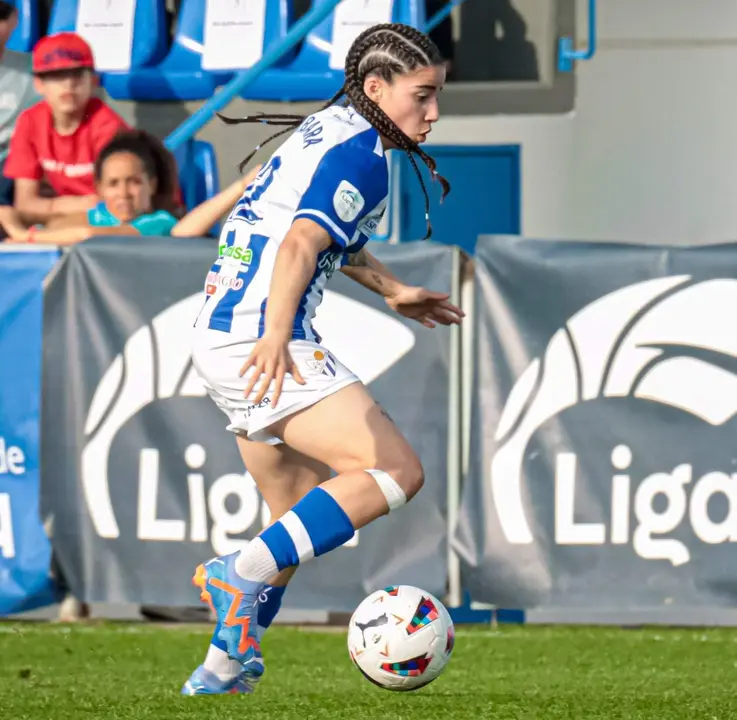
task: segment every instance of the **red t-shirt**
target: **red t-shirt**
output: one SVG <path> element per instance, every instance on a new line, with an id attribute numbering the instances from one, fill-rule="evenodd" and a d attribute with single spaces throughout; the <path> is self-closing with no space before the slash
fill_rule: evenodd
<path id="1" fill-rule="evenodd" d="M 94 161 L 101 150 L 120 129 L 128 129 L 127 124 L 108 106 L 98 98 L 91 98 L 80 126 L 72 135 L 61 135 L 55 130 L 51 108 L 43 101 L 24 111 L 19 117 L 10 142 L 9 153 L 4 169 L 4 176 L 14 179 L 46 180 L 58 196 L 71 195 L 78 196 L 94 194 Z"/>

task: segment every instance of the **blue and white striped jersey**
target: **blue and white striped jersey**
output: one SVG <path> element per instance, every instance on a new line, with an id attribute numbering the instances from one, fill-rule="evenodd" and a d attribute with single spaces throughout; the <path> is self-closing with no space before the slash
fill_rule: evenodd
<path id="1" fill-rule="evenodd" d="M 316 270 L 300 302 L 293 329 L 293 339 L 319 340 L 311 324 L 327 281 L 346 261 L 348 253 L 359 251 L 374 232 L 387 205 L 388 193 L 388 171 L 386 159 L 378 132 L 351 107 L 332 106 L 309 117 L 272 156 L 232 210 L 221 232 L 218 257 L 208 274 L 205 285 L 205 303 L 195 323 L 198 328 L 208 328 L 231 333 L 237 341 L 251 341 L 263 336 L 265 313 L 276 255 L 280 245 L 295 219 L 307 218 L 321 225 L 332 237 L 331 247 L 319 254 Z"/>

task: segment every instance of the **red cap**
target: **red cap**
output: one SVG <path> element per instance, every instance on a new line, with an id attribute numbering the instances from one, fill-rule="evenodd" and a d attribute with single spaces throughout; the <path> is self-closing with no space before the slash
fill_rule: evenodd
<path id="1" fill-rule="evenodd" d="M 84 68 L 94 69 L 94 60 L 92 51 L 88 43 L 78 34 L 71 32 L 61 32 L 56 34 L 44 37 L 34 46 L 32 58 L 32 70 L 34 74 L 39 74 L 71 69 Z"/>

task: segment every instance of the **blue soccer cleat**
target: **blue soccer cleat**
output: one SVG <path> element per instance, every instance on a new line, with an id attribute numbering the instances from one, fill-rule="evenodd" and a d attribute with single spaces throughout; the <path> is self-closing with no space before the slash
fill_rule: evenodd
<path id="1" fill-rule="evenodd" d="M 223 681 L 215 674 L 200 665 L 192 674 L 182 688 L 181 695 L 211 695 L 234 694 L 249 694 L 253 692 L 257 683 L 261 678 L 262 671 L 256 674 L 249 670 L 245 670 L 236 677 L 227 681 Z"/>
<path id="2" fill-rule="evenodd" d="M 237 677 L 227 681 L 223 681 L 216 675 L 201 665 L 193 673 L 182 688 L 181 695 L 208 695 L 235 694 L 241 691 L 237 687 L 238 681 Z"/>
<path id="3" fill-rule="evenodd" d="M 263 675 L 264 668 L 259 639 L 256 614 L 259 594 L 265 583 L 245 580 L 235 572 L 235 560 L 239 553 L 237 552 L 213 559 L 197 568 L 192 582 L 200 589 L 200 598 L 209 604 L 217 616 L 222 626 L 218 636 L 226 643 L 229 657 L 241 663 L 250 675 Z"/>

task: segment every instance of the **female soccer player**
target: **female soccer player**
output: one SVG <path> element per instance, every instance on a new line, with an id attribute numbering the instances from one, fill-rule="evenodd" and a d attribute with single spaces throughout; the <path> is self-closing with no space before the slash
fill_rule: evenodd
<path id="1" fill-rule="evenodd" d="M 387 204 L 389 175 L 384 151 L 392 147 L 406 151 L 422 183 L 414 155 L 418 155 L 448 192 L 450 186 L 437 172 L 435 161 L 419 148 L 438 118 L 438 94 L 446 78 L 442 56 L 426 35 L 407 25 L 385 23 L 366 30 L 353 43 L 346 58 L 344 87 L 319 112 L 307 118 L 290 115 L 259 116 L 239 122 L 270 122 L 288 126 L 272 137 L 296 130 L 263 168 L 235 206 L 220 234 L 224 251 L 209 271 L 204 303 L 194 326 L 193 361 L 212 398 L 228 417 L 246 465 L 276 520 L 242 551 L 214 559 L 196 569 L 194 581 L 217 614 L 218 625 L 205 663 L 196 670 L 181 692 L 188 694 L 215 694 L 250 691 L 263 672 L 260 636 L 275 614 L 286 582 L 299 564 L 341 546 L 360 528 L 410 500 L 423 485 L 423 470 L 417 455 L 360 381 L 321 342 L 311 323 L 326 282 L 337 269 L 385 297 L 390 308 L 429 327 L 459 323 L 463 312 L 447 301 L 449 295 L 403 284 L 363 248 L 375 230 Z M 429 199 L 423 183 L 429 236 Z M 335 105 L 345 95 L 349 104 Z"/>

